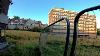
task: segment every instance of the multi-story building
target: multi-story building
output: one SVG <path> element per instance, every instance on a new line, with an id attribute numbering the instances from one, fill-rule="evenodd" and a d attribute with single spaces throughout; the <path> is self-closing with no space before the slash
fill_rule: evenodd
<path id="1" fill-rule="evenodd" d="M 81 36 L 96 36 L 96 16 L 95 15 L 91 15 L 87 13 L 85 14 L 84 14 L 80 17 L 78 25 L 78 35 Z M 62 18 L 68 18 L 70 22 L 70 30 L 71 28 L 70 33 L 72 34 L 73 33 L 74 25 L 74 20 L 76 16 L 78 13 L 79 12 L 76 12 L 68 10 L 64 10 L 64 8 L 55 8 L 51 9 L 48 16 L 49 18 L 49 25 Z M 62 21 L 57 23 L 51 27 L 51 31 L 54 33 L 66 33 L 66 21 L 64 20 Z"/>

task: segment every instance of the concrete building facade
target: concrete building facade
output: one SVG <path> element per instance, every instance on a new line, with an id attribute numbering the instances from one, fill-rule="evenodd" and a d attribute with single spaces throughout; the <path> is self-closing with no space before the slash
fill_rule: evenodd
<path id="1" fill-rule="evenodd" d="M 95 15 L 91 15 L 87 13 L 85 14 L 84 14 L 80 17 L 78 25 L 78 35 L 81 36 L 92 36 L 96 37 L 96 16 Z M 70 22 L 70 30 L 71 28 L 70 32 L 72 34 L 73 33 L 74 25 L 74 20 L 76 16 L 78 13 L 78 12 L 68 10 L 64 10 L 64 8 L 55 8 L 51 9 L 48 16 L 49 18 L 49 25 L 58 20 L 62 18 L 68 18 Z M 66 33 L 66 21 L 64 20 L 62 21 L 57 23 L 51 27 L 51 31 L 55 33 Z"/>
<path id="2" fill-rule="evenodd" d="M 0 0 L 0 29 L 2 29 L 6 28 L 6 26 L 8 23 L 8 15 L 7 17 L 9 6 L 12 2 L 11 0 Z"/>

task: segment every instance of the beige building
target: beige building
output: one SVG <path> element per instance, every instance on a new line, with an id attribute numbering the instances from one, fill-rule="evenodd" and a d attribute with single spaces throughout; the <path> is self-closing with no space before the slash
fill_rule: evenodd
<path id="1" fill-rule="evenodd" d="M 78 25 L 78 35 L 81 36 L 92 36 L 96 37 L 96 16 L 95 15 L 91 15 L 87 13 L 85 14 L 84 14 L 80 17 Z M 49 18 L 49 25 L 58 20 L 62 18 L 68 18 L 70 22 L 70 30 L 71 28 L 70 32 L 72 34 L 73 33 L 74 23 L 75 16 L 76 16 L 78 12 L 76 12 L 68 10 L 64 10 L 64 8 L 55 8 L 51 9 L 48 16 Z M 51 27 L 51 31 L 55 33 L 66 33 L 66 21 L 64 20 L 62 21 L 57 23 Z"/>

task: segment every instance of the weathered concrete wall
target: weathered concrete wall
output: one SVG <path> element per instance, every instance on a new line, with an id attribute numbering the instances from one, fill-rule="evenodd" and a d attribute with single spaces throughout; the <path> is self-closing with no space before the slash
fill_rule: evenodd
<path id="1" fill-rule="evenodd" d="M 1 15 L 0 13 L 0 22 L 3 23 L 8 24 L 8 16 L 7 16 L 2 13 Z"/>

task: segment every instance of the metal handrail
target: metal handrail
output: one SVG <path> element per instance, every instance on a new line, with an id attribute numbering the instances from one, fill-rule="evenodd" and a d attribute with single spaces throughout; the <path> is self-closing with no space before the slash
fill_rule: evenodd
<path id="1" fill-rule="evenodd" d="M 55 24 L 56 23 L 61 21 L 65 19 L 67 24 L 66 23 L 67 28 L 67 32 L 66 39 L 65 48 L 63 56 L 67 56 L 67 52 L 69 43 L 70 31 L 70 24 L 69 19 L 65 18 L 63 18 L 55 22 L 44 28 L 45 29 Z"/>
<path id="2" fill-rule="evenodd" d="M 61 21 L 65 19 L 66 18 L 61 18 L 63 19 L 58 19 L 60 20 L 56 21 L 48 26 L 44 28 L 44 29 L 48 28 L 53 25 L 56 24 L 56 23 Z"/>
<path id="3" fill-rule="evenodd" d="M 71 49 L 70 56 L 75 56 L 75 51 L 77 38 L 77 30 L 78 26 L 77 28 L 78 24 L 78 23 L 80 16 L 86 12 L 92 11 L 95 10 L 100 9 L 100 5 L 96 6 L 82 10 L 83 11 L 79 12 L 75 18 L 74 23 L 74 28 L 73 37 L 72 48 Z"/>

